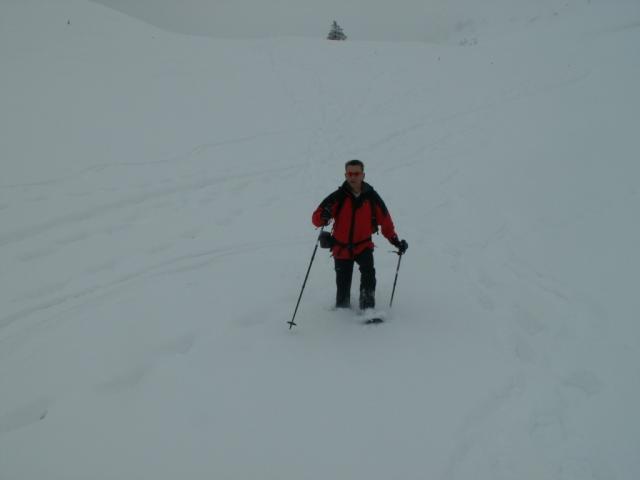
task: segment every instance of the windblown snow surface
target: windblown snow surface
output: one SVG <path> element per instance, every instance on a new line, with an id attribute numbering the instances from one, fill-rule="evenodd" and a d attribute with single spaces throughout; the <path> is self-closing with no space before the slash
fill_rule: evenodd
<path id="1" fill-rule="evenodd" d="M 342 42 L 297 38 L 227 40 L 172 34 L 86 0 L 1 0 L 0 19 L 0 479 L 67 479 L 625 479 L 640 479 L 639 167 L 640 4 L 636 1 L 592 1 L 532 17 L 514 29 L 479 31 L 468 41 L 440 43 Z M 355 312 L 332 312 L 335 290 L 332 258 L 322 249 L 315 258 L 293 330 L 288 328 L 318 233 L 309 222 L 314 207 L 342 182 L 345 160 L 363 159 L 368 180 L 387 202 L 399 234 L 411 246 L 402 261 L 394 303 L 385 325 L 363 327 Z M 375 236 L 378 307 L 388 306 L 398 258 L 383 237 Z"/>

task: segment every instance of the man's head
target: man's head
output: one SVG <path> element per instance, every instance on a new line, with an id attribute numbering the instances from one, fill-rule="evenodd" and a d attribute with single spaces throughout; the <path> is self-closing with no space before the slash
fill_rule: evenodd
<path id="1" fill-rule="evenodd" d="M 365 175 L 364 170 L 364 165 L 362 161 L 353 159 L 345 163 L 345 178 L 348 183 L 352 189 L 356 192 L 360 192 Z"/>

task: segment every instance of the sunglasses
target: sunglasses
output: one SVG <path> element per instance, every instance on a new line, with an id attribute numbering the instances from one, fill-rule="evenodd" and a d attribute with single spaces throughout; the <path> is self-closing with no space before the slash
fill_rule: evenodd
<path id="1" fill-rule="evenodd" d="M 347 176 L 352 177 L 358 177 L 362 175 L 364 173 L 362 172 L 346 172 Z"/>

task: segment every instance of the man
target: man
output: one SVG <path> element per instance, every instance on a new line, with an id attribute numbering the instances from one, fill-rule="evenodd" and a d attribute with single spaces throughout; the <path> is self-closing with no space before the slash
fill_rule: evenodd
<path id="1" fill-rule="evenodd" d="M 379 224 L 383 235 L 392 245 L 396 246 L 401 254 L 405 253 L 408 247 L 407 241 L 398 239 L 392 219 L 383 201 L 371 185 L 365 182 L 364 164 L 359 160 L 350 160 L 345 165 L 345 181 L 342 186 L 325 198 L 312 215 L 312 222 L 316 227 L 325 226 L 333 219 L 334 221 L 329 243 L 335 262 L 337 292 L 336 308 L 350 308 L 350 294 L 354 262 L 358 263 L 361 275 L 359 305 L 362 310 L 375 308 L 375 293 L 376 281 L 374 265 L 372 234 L 377 232 Z"/>

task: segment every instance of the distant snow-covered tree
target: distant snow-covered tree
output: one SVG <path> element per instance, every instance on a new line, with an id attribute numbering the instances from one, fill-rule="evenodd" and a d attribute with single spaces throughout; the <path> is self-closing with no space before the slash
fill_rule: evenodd
<path id="1" fill-rule="evenodd" d="M 337 23 L 336 21 L 333 21 L 332 27 L 330 32 L 328 35 L 327 39 L 330 40 L 337 40 L 342 41 L 347 39 L 347 37 L 344 33 L 342 29 Z"/>

